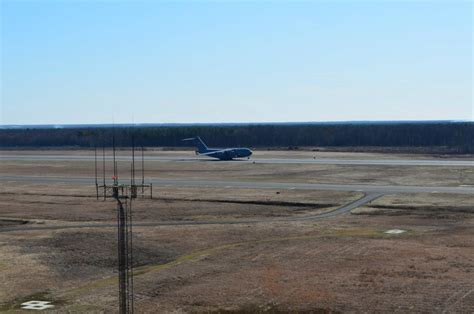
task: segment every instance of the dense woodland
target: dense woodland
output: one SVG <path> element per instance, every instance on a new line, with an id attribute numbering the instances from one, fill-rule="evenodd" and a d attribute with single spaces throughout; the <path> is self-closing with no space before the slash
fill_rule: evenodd
<path id="1" fill-rule="evenodd" d="M 21 147 L 77 147 L 110 146 L 114 137 L 117 146 L 129 146 L 133 135 L 136 145 L 148 147 L 180 147 L 188 145 L 181 139 L 198 135 L 202 137 L 209 146 L 243 146 L 255 148 L 261 148 L 282 147 L 286 148 L 307 147 L 353 147 L 372 146 L 395 147 L 449 147 L 452 152 L 461 153 L 474 153 L 474 122 L 428 122 L 398 123 L 390 122 L 384 123 L 332 123 L 272 124 L 244 124 L 153 126 L 117 126 L 113 127 L 105 126 L 70 127 L 64 128 L 8 128 L 0 129 L 0 147 L 6 148 Z"/>

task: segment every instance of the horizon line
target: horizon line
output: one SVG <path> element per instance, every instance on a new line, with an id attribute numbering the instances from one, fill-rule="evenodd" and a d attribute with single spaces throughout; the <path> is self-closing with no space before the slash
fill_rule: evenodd
<path id="1" fill-rule="evenodd" d="M 138 126 L 136 127 L 145 126 L 192 126 L 194 125 L 199 126 L 238 125 L 290 125 L 313 124 L 368 124 L 372 123 L 376 124 L 385 123 L 459 123 L 474 122 L 474 120 L 462 120 L 457 120 L 345 120 L 323 121 L 308 121 L 286 122 L 279 121 L 271 122 L 182 122 L 156 123 L 150 122 L 142 123 L 138 122 L 110 123 L 58 123 L 36 124 L 0 124 L 0 129 L 15 128 L 40 127 L 47 128 L 59 128 L 82 127 L 111 127 L 115 126 L 119 127 L 128 126 Z"/>

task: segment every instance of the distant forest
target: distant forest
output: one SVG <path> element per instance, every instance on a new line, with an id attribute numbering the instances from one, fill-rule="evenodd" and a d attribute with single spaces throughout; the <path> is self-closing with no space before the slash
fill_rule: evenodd
<path id="1" fill-rule="evenodd" d="M 152 147 L 178 147 L 189 146 L 182 139 L 199 135 L 204 139 L 209 146 L 224 147 L 245 146 L 255 148 L 270 148 L 275 147 L 295 149 L 299 147 L 365 147 L 369 146 L 382 147 L 448 147 L 452 153 L 474 153 L 474 122 L 398 122 L 377 123 L 337 123 L 245 124 L 189 125 L 163 126 L 104 126 L 97 126 L 58 128 L 8 128 L 0 129 L 0 147 L 6 148 L 23 147 L 78 147 L 111 146 L 113 137 L 117 146 L 130 146 L 132 135 L 137 146 Z"/>

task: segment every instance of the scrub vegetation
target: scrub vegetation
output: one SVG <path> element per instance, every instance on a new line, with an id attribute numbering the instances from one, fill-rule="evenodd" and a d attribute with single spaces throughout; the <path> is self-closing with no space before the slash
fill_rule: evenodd
<path id="1" fill-rule="evenodd" d="M 54 147 L 63 146 L 92 147 L 96 145 L 112 145 L 112 136 L 115 132 L 117 146 L 129 146 L 132 133 L 136 140 L 136 144 L 147 147 L 183 147 L 190 144 L 183 143 L 182 139 L 199 135 L 211 146 L 233 147 L 240 146 L 259 148 L 270 148 L 275 147 L 293 149 L 305 147 L 412 147 L 411 151 L 454 153 L 474 153 L 474 122 L 428 122 L 316 123 L 241 124 L 183 125 L 163 126 L 149 125 L 133 127 L 129 126 L 117 126 L 113 128 L 108 125 L 102 126 L 75 126 L 59 128 L 40 127 L 13 129 L 0 129 L 0 147 Z"/>

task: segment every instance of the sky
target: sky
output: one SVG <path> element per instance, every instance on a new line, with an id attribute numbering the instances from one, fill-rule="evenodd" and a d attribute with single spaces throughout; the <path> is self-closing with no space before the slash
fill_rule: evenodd
<path id="1" fill-rule="evenodd" d="M 1 83 L 0 124 L 181 123 L 340 121 L 365 120 L 474 120 L 472 67 L 473 61 L 473 2 L 469 1 L 333 1 L 132 1 L 20 1 L 0 0 L 1 38 Z"/>

